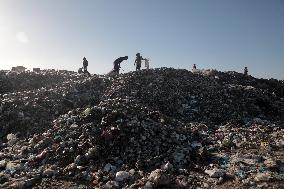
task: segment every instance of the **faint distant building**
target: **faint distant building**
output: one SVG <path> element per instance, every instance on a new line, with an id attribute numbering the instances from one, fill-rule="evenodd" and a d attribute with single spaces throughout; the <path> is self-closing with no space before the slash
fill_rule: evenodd
<path id="1" fill-rule="evenodd" d="M 15 66 L 17 67 L 12 67 L 11 71 L 18 72 L 25 72 L 26 69 L 28 69 L 23 66 Z"/>
<path id="2" fill-rule="evenodd" d="M 33 72 L 40 72 L 40 68 L 33 68 Z"/>

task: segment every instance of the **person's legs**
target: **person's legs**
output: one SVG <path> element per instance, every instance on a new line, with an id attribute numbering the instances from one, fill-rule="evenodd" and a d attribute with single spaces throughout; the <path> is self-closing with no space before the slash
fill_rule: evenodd
<path id="1" fill-rule="evenodd" d="M 89 75 L 90 78 L 91 75 L 87 70 L 87 74 Z"/>
<path id="2" fill-rule="evenodd" d="M 87 70 L 84 70 L 84 74 L 88 74 L 88 76 L 92 76 L 91 75 Z"/>
<path id="3" fill-rule="evenodd" d="M 136 71 L 139 70 L 140 70 L 141 66 L 142 65 L 138 63 L 137 62 Z"/>
<path id="4" fill-rule="evenodd" d="M 119 69 L 114 69 L 114 72 L 117 76 L 119 73 Z"/>
<path id="5" fill-rule="evenodd" d="M 84 69 L 84 73 L 87 72 L 87 67 L 84 66 L 83 69 Z"/>

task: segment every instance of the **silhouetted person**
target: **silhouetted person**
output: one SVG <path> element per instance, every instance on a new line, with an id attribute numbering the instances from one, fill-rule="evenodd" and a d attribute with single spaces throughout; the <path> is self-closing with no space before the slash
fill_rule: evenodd
<path id="1" fill-rule="evenodd" d="M 120 66 L 120 65 L 123 61 L 128 59 L 128 56 L 123 56 L 125 57 L 120 57 L 116 59 L 113 63 L 114 67 L 114 72 L 115 74 L 119 74 Z"/>
<path id="2" fill-rule="evenodd" d="M 196 64 L 193 64 L 193 70 L 194 70 L 198 69 L 196 68 Z"/>
<path id="3" fill-rule="evenodd" d="M 244 75 L 247 76 L 248 74 L 248 70 L 246 66 L 244 69 Z"/>
<path id="4" fill-rule="evenodd" d="M 141 53 L 137 53 L 136 55 L 136 59 L 134 65 L 136 64 L 136 71 L 139 70 L 140 70 L 141 66 L 142 60 L 146 60 L 144 59 L 143 59 L 141 55 L 139 54 Z"/>
<path id="5" fill-rule="evenodd" d="M 83 72 L 88 74 L 90 76 L 92 75 L 87 71 L 88 63 L 87 59 L 84 57 L 83 60 Z"/>

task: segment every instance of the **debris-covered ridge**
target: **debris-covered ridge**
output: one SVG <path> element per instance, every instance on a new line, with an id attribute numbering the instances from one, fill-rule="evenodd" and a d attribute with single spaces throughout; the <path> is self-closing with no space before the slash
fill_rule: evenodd
<path id="1" fill-rule="evenodd" d="M 186 70 L 165 69 L 125 73 L 116 78 L 109 78 L 97 76 L 90 78 L 83 77 L 75 81 L 71 79 L 65 83 L 59 83 L 55 88 L 9 93 L 1 96 L 4 100 L 1 112 L 1 119 L 6 129 L 13 128 L 0 144 L 0 188 L 7 188 L 79 188 L 198 188 L 212 188 L 221 185 L 238 188 L 272 185 L 280 187 L 283 180 L 284 134 L 282 126 L 283 120 L 282 113 L 283 96 L 256 87 L 231 84 L 227 81 L 223 84 L 212 72 L 211 75 L 194 74 Z M 20 128 L 15 128 L 19 122 L 10 125 L 11 120 L 7 111 L 12 109 L 16 120 L 26 120 L 27 115 L 34 118 L 31 127 L 24 127 L 35 130 L 26 137 L 20 136 Z M 256 105 L 251 108 L 257 113 L 248 112 L 244 114 L 246 104 L 252 104 L 254 99 L 264 97 L 274 106 L 275 115 L 270 114 L 270 104 L 261 108 Z M 42 108 L 48 101 L 54 109 Z M 26 96 L 31 96 L 22 105 L 20 100 Z M 216 115 L 223 116 L 222 120 L 216 119 Z M 36 103 L 33 110 L 29 102 Z M 41 100 L 33 101 L 39 95 Z M 226 106 L 227 114 L 222 111 Z M 225 99 L 230 97 L 231 101 Z M 61 109 L 55 105 L 60 105 Z"/>
<path id="2" fill-rule="evenodd" d="M 283 122 L 284 112 L 283 108 L 284 106 L 284 84 L 276 80 L 269 80 L 257 79 L 250 76 L 245 78 L 242 74 L 232 72 L 224 73 L 213 71 L 208 75 L 194 74 L 186 70 L 164 69 L 158 69 L 146 71 L 129 73 L 121 75 L 118 79 L 114 81 L 109 89 L 105 94 L 105 98 L 111 98 L 118 97 L 122 98 L 126 96 L 140 101 L 167 115 L 186 121 L 196 121 L 217 123 L 217 124 L 231 120 L 243 121 L 255 117 L 260 117 L 271 120 L 275 120 Z M 240 85 L 242 84 L 253 84 L 251 85 Z"/>
<path id="3" fill-rule="evenodd" d="M 19 74 L 12 72 L 5 74 L 6 80 L 1 82 L 1 85 L 6 86 L 10 86 L 10 92 L 0 94 L 1 103 L 0 104 L 0 138 L 11 132 L 16 133 L 18 132 L 22 135 L 29 133 L 33 133 L 40 132 L 51 126 L 51 122 L 58 116 L 75 108 L 84 107 L 88 105 L 94 105 L 98 103 L 104 91 L 109 84 L 109 80 L 99 76 L 94 76 L 90 79 L 83 75 L 79 75 L 73 72 L 61 71 L 42 71 L 38 73 L 29 72 L 25 73 L 19 73 Z M 19 80 L 19 86 L 17 84 Z"/>
<path id="4" fill-rule="evenodd" d="M 32 90 L 39 89 L 43 87 L 46 88 L 51 88 L 55 87 L 60 83 L 70 80 L 76 81 L 81 80 L 84 78 L 82 75 L 80 76 L 75 72 L 67 71 L 61 70 L 63 71 L 47 70 L 42 70 L 38 72 L 29 72 L 31 71 L 23 72 L 1 71 L 0 72 L 0 94 L 12 92 L 16 92 Z"/>

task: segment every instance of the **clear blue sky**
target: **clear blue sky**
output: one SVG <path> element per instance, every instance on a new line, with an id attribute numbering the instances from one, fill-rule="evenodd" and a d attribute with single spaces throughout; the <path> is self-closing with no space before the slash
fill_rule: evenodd
<path id="1" fill-rule="evenodd" d="M 112 63 L 116 57 L 128 55 L 130 59 L 121 66 L 126 71 L 134 70 L 133 64 L 136 52 L 141 52 L 142 56 L 150 58 L 150 66 L 155 67 L 169 67 L 190 69 L 195 62 L 198 68 L 207 68 L 225 71 L 232 70 L 242 72 L 244 67 L 248 65 L 249 73 L 257 77 L 284 79 L 284 0 L 278 0 L 0 0 L 0 69 L 8 69 L 12 66 L 23 65 L 29 68 L 36 67 L 76 70 L 81 66 L 84 55 L 89 61 L 89 69 L 91 73 L 105 73 L 112 69 Z"/>

